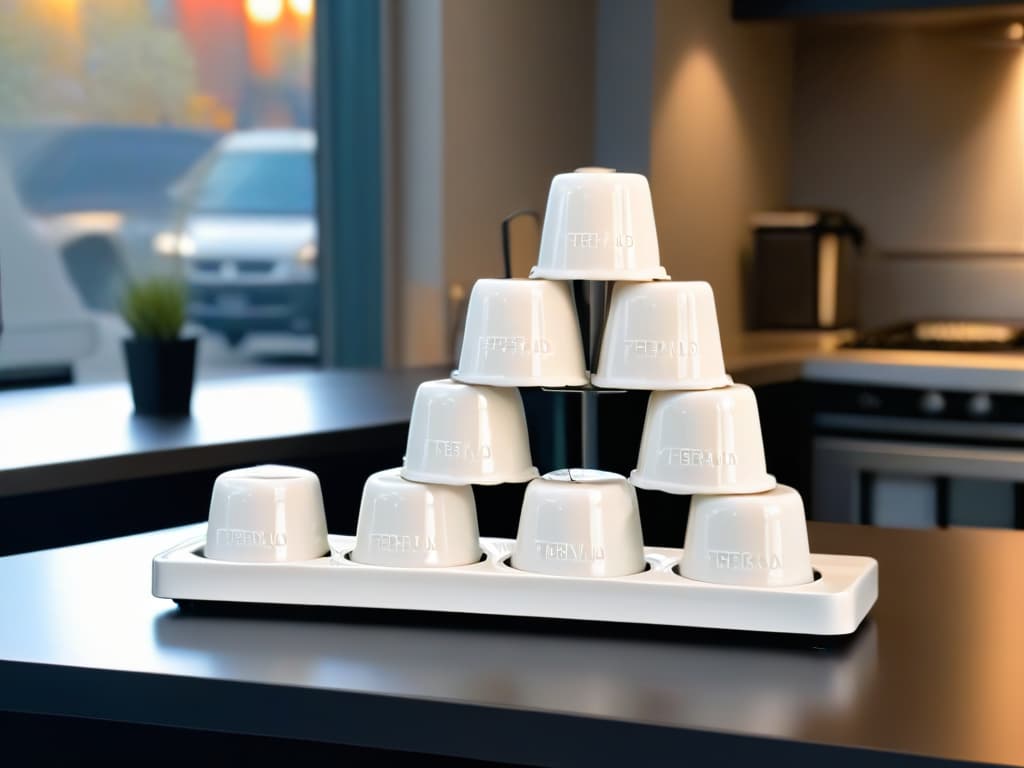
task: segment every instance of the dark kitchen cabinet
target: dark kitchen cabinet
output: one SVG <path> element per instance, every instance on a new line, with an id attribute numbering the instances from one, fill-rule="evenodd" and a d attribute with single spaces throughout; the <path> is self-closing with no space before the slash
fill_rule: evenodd
<path id="1" fill-rule="evenodd" d="M 757 398 L 768 471 L 775 476 L 779 483 L 791 486 L 800 492 L 807 506 L 811 501 L 812 411 L 810 393 L 811 386 L 808 382 L 794 381 L 755 387 Z"/>

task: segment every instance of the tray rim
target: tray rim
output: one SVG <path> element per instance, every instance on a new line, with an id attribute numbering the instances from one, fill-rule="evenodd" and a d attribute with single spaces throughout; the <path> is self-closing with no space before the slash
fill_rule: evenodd
<path id="1" fill-rule="evenodd" d="M 505 563 L 515 543 L 512 539 L 480 537 L 484 558 L 473 564 L 441 568 L 402 568 L 355 563 L 346 557 L 355 544 L 355 536 L 329 534 L 330 553 L 314 561 L 253 563 L 207 560 L 201 554 L 206 536 L 193 536 L 154 556 L 152 568 L 152 593 L 159 598 L 240 603 L 267 603 L 302 606 L 368 608 L 511 616 L 816 635 L 843 635 L 855 632 L 876 602 L 878 593 L 878 563 L 874 558 L 854 555 L 811 554 L 811 565 L 821 577 L 808 584 L 786 587 L 742 587 L 689 580 L 673 570 L 683 554 L 680 548 L 644 547 L 648 569 L 635 575 L 601 578 L 559 576 L 518 571 Z"/>

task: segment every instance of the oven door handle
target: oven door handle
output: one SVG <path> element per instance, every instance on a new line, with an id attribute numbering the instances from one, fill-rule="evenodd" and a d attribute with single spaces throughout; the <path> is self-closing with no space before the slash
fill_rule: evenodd
<path id="1" fill-rule="evenodd" d="M 845 522 L 859 522 L 860 477 L 871 473 L 912 475 L 940 478 L 971 478 L 1024 483 L 1024 449 L 995 448 L 963 445 L 905 442 L 824 436 L 814 438 L 813 465 L 814 477 L 812 507 L 815 511 L 815 519 Z"/>
<path id="2" fill-rule="evenodd" d="M 993 448 L 976 446 L 870 440 L 857 438 L 817 437 L 814 442 L 816 461 L 819 456 L 839 461 L 847 466 L 865 471 L 956 477 L 967 477 L 1024 482 L 1024 449 Z"/>

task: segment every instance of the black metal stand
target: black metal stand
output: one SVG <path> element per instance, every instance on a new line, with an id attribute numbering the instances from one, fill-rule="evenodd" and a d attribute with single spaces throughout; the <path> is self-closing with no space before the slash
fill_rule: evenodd
<path id="1" fill-rule="evenodd" d="M 587 366 L 591 373 L 596 372 L 599 361 L 600 351 L 606 320 L 611 281 L 600 281 L 578 280 L 573 283 L 573 291 L 578 311 L 585 351 Z M 551 393 L 580 393 L 580 463 L 583 468 L 599 468 L 599 396 L 609 394 L 621 394 L 624 390 L 598 388 L 589 385 L 578 387 L 544 388 Z"/>
<path id="2" fill-rule="evenodd" d="M 582 281 L 582 293 L 587 304 L 587 324 L 586 335 L 588 364 L 591 372 L 596 372 L 599 359 L 600 349 L 607 313 L 607 304 L 609 283 L 601 281 Z M 581 452 L 583 468 L 599 468 L 599 414 L 598 391 L 587 389 L 581 391 Z"/>

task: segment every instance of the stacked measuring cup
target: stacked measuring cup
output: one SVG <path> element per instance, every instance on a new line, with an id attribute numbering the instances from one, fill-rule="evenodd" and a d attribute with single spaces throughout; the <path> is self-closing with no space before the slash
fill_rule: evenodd
<path id="1" fill-rule="evenodd" d="M 552 179 L 538 260 L 528 279 L 479 280 L 471 292 L 459 362 L 450 379 L 423 383 L 416 394 L 403 467 L 371 475 L 364 488 L 353 561 L 375 565 L 421 567 L 465 565 L 481 558 L 471 484 L 527 483 L 511 566 L 522 571 L 565 576 L 610 577 L 642 572 L 646 567 L 635 487 L 693 497 L 680 576 L 701 581 L 748 586 L 790 586 L 813 580 L 802 501 L 797 491 L 777 484 L 767 472 L 756 400 L 751 388 L 737 384 L 726 374 L 712 288 L 705 282 L 672 282 L 661 265 L 650 189 L 644 176 L 588 167 Z M 637 465 L 629 478 L 595 469 L 564 469 L 539 477 L 530 456 L 526 422 L 518 387 L 651 390 Z M 589 373 L 571 288 L 573 280 L 614 282 L 595 372 Z"/>
<path id="2" fill-rule="evenodd" d="M 523 483 L 539 476 L 531 460 L 524 409 L 518 389 L 467 384 L 447 379 L 421 383 L 415 396 L 403 466 L 371 475 L 364 486 L 352 560 L 363 564 L 394 567 L 453 567 L 477 562 L 482 558 L 472 484 Z"/>
<path id="3" fill-rule="evenodd" d="M 526 482 L 517 538 L 506 564 L 521 572 L 571 577 L 610 578 L 640 574 L 647 566 L 635 487 L 692 497 L 683 555 L 676 569 L 680 578 L 735 586 L 788 587 L 813 581 L 802 500 L 795 490 L 777 484 L 767 471 L 756 401 L 751 388 L 733 383 L 725 369 L 713 294 L 707 282 L 672 282 L 661 266 L 650 191 L 644 176 L 591 168 L 556 176 L 551 185 L 538 260 L 528 279 L 479 280 L 471 292 L 459 362 L 450 379 L 422 383 L 415 396 L 403 466 L 370 475 L 363 488 L 355 545 L 345 556 L 358 564 L 395 568 L 454 568 L 476 564 L 483 557 L 472 485 Z M 293 562 L 323 559 L 330 550 L 318 477 L 303 469 L 268 465 L 223 473 L 215 483 L 204 555 L 207 559 L 240 562 Z M 540 477 L 532 462 L 520 387 L 651 391 L 636 468 L 628 477 L 597 469 L 561 469 Z M 595 371 L 588 371 L 571 284 L 571 280 L 614 282 Z"/>

